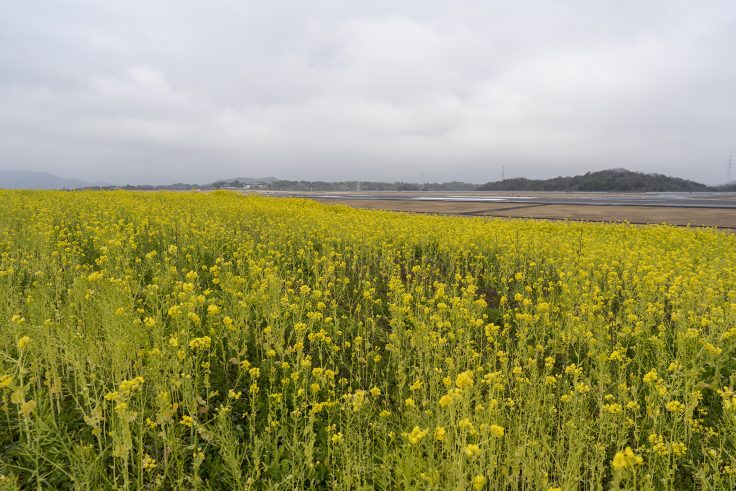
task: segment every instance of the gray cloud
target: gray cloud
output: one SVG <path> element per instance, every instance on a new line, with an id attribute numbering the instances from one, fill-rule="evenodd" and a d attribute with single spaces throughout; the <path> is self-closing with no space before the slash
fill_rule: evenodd
<path id="1" fill-rule="evenodd" d="M 44 170 L 66 176 L 116 182 L 200 182 L 241 175 L 308 179 L 463 180 L 482 182 L 499 177 L 502 164 L 508 175 L 547 177 L 615 167 L 679 175 L 710 183 L 726 181 L 725 158 L 736 151 L 736 63 L 731 53 L 736 43 L 736 3 L 728 1 L 578 1 L 542 2 L 326 1 L 302 2 L 184 1 L 124 2 L 59 1 L 9 2 L 0 18 L 0 168 Z"/>

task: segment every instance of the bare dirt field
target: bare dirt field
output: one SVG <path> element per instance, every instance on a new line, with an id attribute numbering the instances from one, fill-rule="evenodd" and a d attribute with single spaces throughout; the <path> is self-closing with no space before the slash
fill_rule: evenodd
<path id="1" fill-rule="evenodd" d="M 315 197 L 319 201 L 332 204 L 341 204 L 359 208 L 424 213 L 495 217 L 596 221 L 626 221 L 632 223 L 650 224 L 663 223 L 678 225 L 704 226 L 736 229 L 736 209 L 714 208 L 699 208 L 656 206 L 600 206 L 565 204 L 488 203 L 445 201 L 412 201 L 383 199 L 379 200 L 341 199 L 322 199 Z"/>

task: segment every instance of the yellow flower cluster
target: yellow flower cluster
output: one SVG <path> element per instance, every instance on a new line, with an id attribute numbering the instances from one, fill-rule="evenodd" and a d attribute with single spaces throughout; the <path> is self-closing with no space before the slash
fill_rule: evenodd
<path id="1" fill-rule="evenodd" d="M 201 350 L 199 349 L 205 350 L 210 348 L 211 344 L 211 338 L 208 336 L 201 337 L 192 339 L 189 343 L 189 347 L 193 350 Z"/>
<path id="2" fill-rule="evenodd" d="M 416 426 L 405 436 L 408 442 L 412 445 L 416 445 L 427 435 L 427 431 L 422 429 L 418 426 Z"/>
<path id="3" fill-rule="evenodd" d="M 643 462 L 643 458 L 635 454 L 631 447 L 627 447 L 622 451 L 618 451 L 613 458 L 611 463 L 613 470 L 620 470 L 635 466 L 636 465 L 641 465 Z"/>
<path id="4" fill-rule="evenodd" d="M 464 389 L 474 386 L 474 381 L 472 371 L 468 370 L 461 373 L 457 375 L 456 380 L 456 386 L 460 389 Z"/>
<path id="5" fill-rule="evenodd" d="M 143 384 L 145 380 L 142 376 L 138 376 L 129 380 L 125 380 L 119 384 L 119 388 L 120 392 L 124 395 L 126 395 L 136 391 L 140 389 Z"/>

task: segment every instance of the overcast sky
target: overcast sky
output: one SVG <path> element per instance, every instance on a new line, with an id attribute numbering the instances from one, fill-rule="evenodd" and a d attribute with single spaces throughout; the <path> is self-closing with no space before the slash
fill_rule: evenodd
<path id="1" fill-rule="evenodd" d="M 0 17 L 0 169 L 47 171 L 61 176 L 121 183 L 207 182 L 220 178 L 240 176 L 334 180 L 483 181 L 500 179 L 502 165 L 506 176 L 550 177 L 615 167 L 682 176 L 711 184 L 725 182 L 728 155 L 736 152 L 736 1 L 678 0 L 453 1 L 411 0 L 209 1 L 5 0 Z"/>

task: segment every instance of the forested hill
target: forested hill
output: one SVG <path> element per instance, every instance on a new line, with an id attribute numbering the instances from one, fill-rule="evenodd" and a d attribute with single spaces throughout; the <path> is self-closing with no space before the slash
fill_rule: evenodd
<path id="1" fill-rule="evenodd" d="M 489 182 L 480 186 L 477 190 L 490 191 L 623 191 L 641 192 L 656 191 L 678 191 L 682 192 L 701 191 L 710 191 L 709 187 L 703 184 L 684 179 L 657 174 L 647 174 L 620 169 L 589 172 L 585 174 L 571 177 L 560 177 L 544 180 L 535 180 L 524 178 L 516 178 L 493 182 Z"/>

